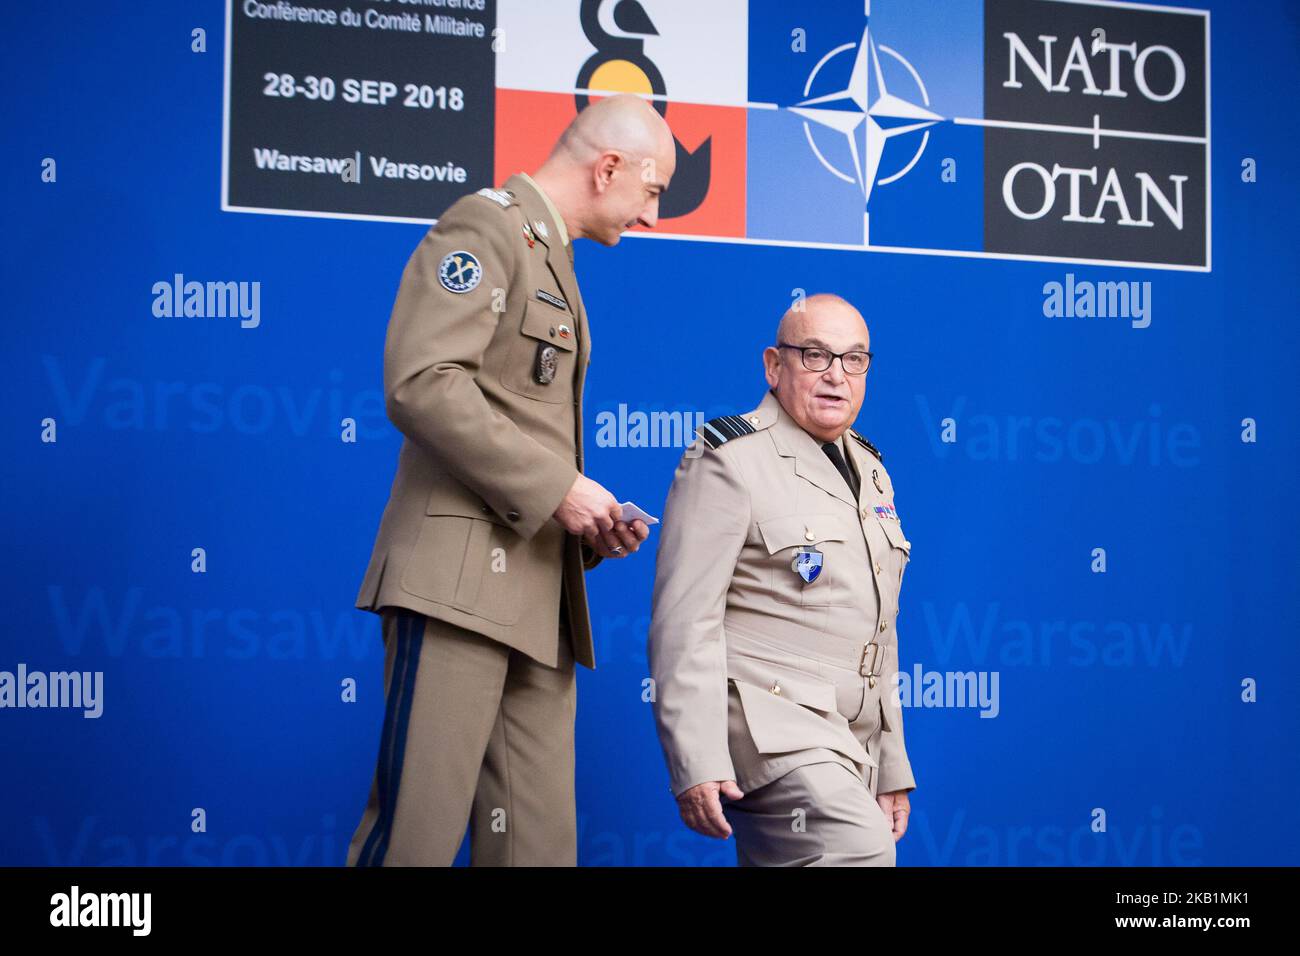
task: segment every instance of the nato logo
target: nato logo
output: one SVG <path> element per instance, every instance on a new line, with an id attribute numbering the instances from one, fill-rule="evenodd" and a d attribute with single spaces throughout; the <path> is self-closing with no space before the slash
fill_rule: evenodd
<path id="1" fill-rule="evenodd" d="M 802 76 L 786 74 L 777 109 L 752 111 L 750 179 L 777 208 L 767 215 L 752 202 L 750 234 L 761 238 L 874 250 L 1210 270 L 1208 14 L 1204 11 L 1080 0 L 950 0 L 938 17 L 896 0 L 875 0 L 854 27 L 844 16 L 808 29 L 810 55 Z M 773 162 L 796 171 L 788 202 L 766 182 Z M 794 207 L 801 203 L 818 213 L 806 216 Z M 810 38 L 831 35 L 821 46 Z"/>

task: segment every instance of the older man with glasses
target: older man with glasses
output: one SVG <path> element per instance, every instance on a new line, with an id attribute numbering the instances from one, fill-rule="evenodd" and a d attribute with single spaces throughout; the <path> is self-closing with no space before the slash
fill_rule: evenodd
<path id="1" fill-rule="evenodd" d="M 679 464 L 666 506 L 658 554 L 649 650 L 657 726 L 682 819 L 692 830 L 723 839 L 735 832 L 740 865 L 895 865 L 895 843 L 906 830 L 914 779 L 904 744 L 901 707 L 891 690 L 899 665 L 895 630 L 902 575 L 910 555 L 880 451 L 850 427 L 862 406 L 871 358 L 868 329 L 858 310 L 839 296 L 820 294 L 801 302 L 782 316 L 775 343 L 762 354 L 769 391 L 755 411 L 708 421 Z"/>

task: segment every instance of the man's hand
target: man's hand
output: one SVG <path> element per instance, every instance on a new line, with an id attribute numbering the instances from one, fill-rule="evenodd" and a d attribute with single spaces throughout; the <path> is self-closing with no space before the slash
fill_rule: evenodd
<path id="1" fill-rule="evenodd" d="M 877 795 L 877 801 L 885 815 L 891 822 L 893 836 L 895 843 L 903 836 L 907 828 L 910 811 L 910 803 L 907 791 L 895 791 Z"/>
<path id="2" fill-rule="evenodd" d="M 684 823 L 693 830 L 704 835 L 724 839 L 731 835 L 732 829 L 723 814 L 719 795 L 729 800 L 736 800 L 745 796 L 733 780 L 700 783 L 677 796 L 679 812 Z"/>
<path id="3" fill-rule="evenodd" d="M 629 524 L 619 520 L 615 522 L 612 531 L 604 533 L 594 540 L 587 539 L 592 548 L 604 558 L 621 558 L 637 551 L 640 545 L 649 535 L 649 528 L 642 520 L 636 519 Z"/>
<path id="4" fill-rule="evenodd" d="M 579 473 L 554 514 L 557 521 L 570 533 L 583 537 L 597 554 L 606 558 L 620 558 L 636 551 L 649 534 L 649 528 L 639 519 L 629 524 L 621 520 L 621 506 L 612 494 L 596 482 Z"/>
<path id="5" fill-rule="evenodd" d="M 554 517 L 569 533 L 583 537 L 593 543 L 602 533 L 611 531 L 621 515 L 621 507 L 612 494 L 598 483 L 579 473 L 554 513 Z"/>

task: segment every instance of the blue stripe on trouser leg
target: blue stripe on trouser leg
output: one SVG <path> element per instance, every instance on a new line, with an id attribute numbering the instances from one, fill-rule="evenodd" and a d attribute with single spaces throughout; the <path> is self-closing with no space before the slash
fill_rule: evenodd
<path id="1" fill-rule="evenodd" d="M 358 859 L 358 866 L 374 866 L 374 855 L 382 833 L 386 828 L 391 809 L 390 790 L 392 741 L 394 736 L 401 683 L 400 678 L 405 669 L 410 644 L 404 638 L 409 619 L 406 611 L 394 611 L 397 616 L 394 638 L 397 642 L 393 672 L 387 698 L 379 751 L 379 764 L 377 775 L 379 811 Z"/>
<path id="2" fill-rule="evenodd" d="M 415 682 L 424 630 L 422 615 L 400 610 L 397 633 L 398 647 L 386 710 L 380 758 L 379 785 L 380 814 L 359 857 L 360 866 L 381 866 L 389 844 L 399 787 Z"/>

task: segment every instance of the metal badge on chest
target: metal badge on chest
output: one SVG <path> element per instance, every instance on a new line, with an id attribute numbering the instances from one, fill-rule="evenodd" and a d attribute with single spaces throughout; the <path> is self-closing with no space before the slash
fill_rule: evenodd
<path id="1" fill-rule="evenodd" d="M 538 384 L 549 385 L 554 381 L 557 370 L 558 360 L 558 352 L 557 347 L 539 342 L 535 360 L 534 377 Z"/>
<path id="2" fill-rule="evenodd" d="M 811 584 L 819 577 L 824 565 L 824 554 L 814 546 L 798 548 L 792 562 L 792 569 L 807 583 Z"/>

